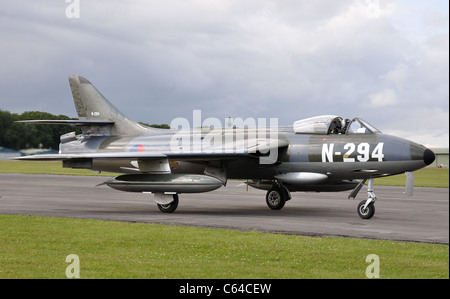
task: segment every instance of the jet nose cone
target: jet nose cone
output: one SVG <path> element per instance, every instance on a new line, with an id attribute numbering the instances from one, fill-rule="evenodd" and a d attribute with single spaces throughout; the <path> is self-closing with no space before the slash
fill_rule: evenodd
<path id="1" fill-rule="evenodd" d="M 434 162 L 435 158 L 435 155 L 433 151 L 427 148 L 424 152 L 423 155 L 424 164 L 429 165 Z"/>

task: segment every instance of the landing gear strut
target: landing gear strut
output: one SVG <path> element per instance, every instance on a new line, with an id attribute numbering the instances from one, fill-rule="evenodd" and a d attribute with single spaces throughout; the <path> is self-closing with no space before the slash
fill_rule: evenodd
<path id="1" fill-rule="evenodd" d="M 377 198 L 373 190 L 374 179 L 371 177 L 368 181 L 368 189 L 367 191 L 368 195 L 368 199 L 366 200 L 361 201 L 358 205 L 357 210 L 358 215 L 363 219 L 368 219 L 372 218 L 375 213 L 375 208 L 374 204 L 377 199 Z M 366 180 L 365 178 L 355 190 L 351 193 L 349 197 L 356 197 L 357 194 Z"/>

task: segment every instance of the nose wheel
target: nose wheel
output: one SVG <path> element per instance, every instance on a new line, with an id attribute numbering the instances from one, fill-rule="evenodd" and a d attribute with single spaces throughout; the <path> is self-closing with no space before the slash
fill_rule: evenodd
<path id="1" fill-rule="evenodd" d="M 370 178 L 368 181 L 368 189 L 367 191 L 368 195 L 368 199 L 360 202 L 357 207 L 357 212 L 359 216 L 363 219 L 369 219 L 373 217 L 375 213 L 375 208 L 374 204 L 377 199 L 377 198 L 373 190 L 374 179 Z M 353 197 L 354 198 L 357 194 L 366 181 L 368 179 L 364 179 L 355 189 L 349 196 L 349 198 Z"/>
<path id="2" fill-rule="evenodd" d="M 375 207 L 373 202 L 369 203 L 370 204 L 366 206 L 366 201 L 362 201 L 358 204 L 357 211 L 359 216 L 363 219 L 368 219 L 372 218 L 375 212 Z"/>

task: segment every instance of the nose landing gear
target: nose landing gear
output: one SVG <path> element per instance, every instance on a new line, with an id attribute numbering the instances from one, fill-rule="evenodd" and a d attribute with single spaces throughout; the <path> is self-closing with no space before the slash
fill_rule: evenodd
<path id="1" fill-rule="evenodd" d="M 368 179 L 368 189 L 367 191 L 368 195 L 368 199 L 360 202 L 357 207 L 357 212 L 359 216 L 363 219 L 369 219 L 373 217 L 375 213 L 375 208 L 374 204 L 377 199 L 377 198 L 373 190 L 374 178 L 369 178 L 371 179 Z M 352 192 L 349 196 L 348 198 L 355 198 L 358 193 L 367 180 L 367 179 L 364 179 Z"/>

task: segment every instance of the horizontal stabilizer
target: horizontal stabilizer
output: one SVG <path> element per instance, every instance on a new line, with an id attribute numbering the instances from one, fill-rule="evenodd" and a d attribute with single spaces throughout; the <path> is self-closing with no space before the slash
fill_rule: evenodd
<path id="1" fill-rule="evenodd" d="M 81 126 L 100 126 L 113 125 L 114 123 L 113 121 L 93 120 L 26 120 L 22 121 L 15 121 L 18 123 L 39 124 L 45 124 L 60 125 Z"/>
<path id="2" fill-rule="evenodd" d="M 18 157 L 14 158 L 14 160 L 42 161 L 58 161 L 74 159 L 138 159 L 142 158 L 149 159 L 157 159 L 166 158 L 167 156 L 163 154 L 152 154 L 144 152 L 110 152 L 106 153 L 94 153 L 72 154 L 56 154 L 34 155 Z"/>

